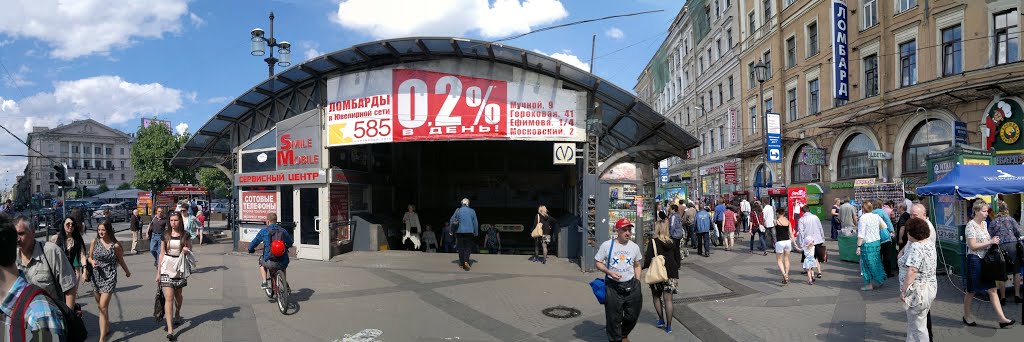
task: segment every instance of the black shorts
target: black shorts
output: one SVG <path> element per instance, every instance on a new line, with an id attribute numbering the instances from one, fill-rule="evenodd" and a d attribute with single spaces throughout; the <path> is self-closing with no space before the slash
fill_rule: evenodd
<path id="1" fill-rule="evenodd" d="M 281 264 L 279 262 L 270 260 L 265 260 L 261 258 L 260 259 L 260 265 L 266 269 L 267 271 L 274 270 L 279 270 L 283 268 Z"/>
<path id="2" fill-rule="evenodd" d="M 814 254 L 815 259 L 820 262 L 826 262 L 827 256 L 826 245 L 823 243 L 813 246 L 815 247 Z"/>

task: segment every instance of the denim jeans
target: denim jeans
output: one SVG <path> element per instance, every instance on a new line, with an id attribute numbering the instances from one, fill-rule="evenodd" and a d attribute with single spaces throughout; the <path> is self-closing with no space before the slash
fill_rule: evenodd
<path id="1" fill-rule="evenodd" d="M 156 264 L 159 259 L 160 247 L 161 239 L 163 234 L 152 233 L 150 243 L 150 251 L 154 258 L 154 267 L 156 267 Z"/>
<path id="2" fill-rule="evenodd" d="M 760 251 L 766 251 L 767 249 L 765 239 L 765 233 L 760 231 L 759 229 L 753 229 L 751 232 L 750 244 L 750 248 L 751 252 L 754 250 L 755 236 L 758 237 L 760 244 Z"/>
<path id="3" fill-rule="evenodd" d="M 710 253 L 710 232 L 701 232 L 697 234 L 697 248 L 698 254 L 705 255 Z"/>

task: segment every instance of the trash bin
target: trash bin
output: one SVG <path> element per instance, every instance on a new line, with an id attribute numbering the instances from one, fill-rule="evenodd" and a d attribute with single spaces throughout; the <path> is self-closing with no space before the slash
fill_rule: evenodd
<path id="1" fill-rule="evenodd" d="M 858 237 L 856 235 L 850 236 L 842 236 L 842 235 L 838 237 L 839 247 L 839 252 L 840 260 L 845 261 L 851 262 L 855 262 L 859 263 L 860 257 L 856 253 Z"/>

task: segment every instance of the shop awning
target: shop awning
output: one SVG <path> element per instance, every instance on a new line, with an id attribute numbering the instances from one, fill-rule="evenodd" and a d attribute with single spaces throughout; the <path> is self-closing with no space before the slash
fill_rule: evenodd
<path id="1" fill-rule="evenodd" d="M 423 37 L 393 39 L 367 43 L 330 53 L 297 64 L 277 74 L 243 93 L 210 118 L 190 139 L 170 162 L 175 165 L 193 168 L 220 164 L 232 168 L 231 155 L 233 149 L 272 127 L 278 122 L 326 104 L 326 79 L 337 75 L 412 62 L 460 58 L 506 64 L 559 79 L 567 85 L 586 91 L 593 95 L 596 109 L 592 118 L 600 137 L 599 159 L 605 161 L 614 156 L 615 161 L 628 161 L 652 164 L 672 156 L 685 157 L 685 151 L 700 145 L 697 139 L 630 93 L 588 72 L 542 54 L 505 45 L 460 38 Z M 627 158 L 619 158 L 621 153 L 629 154 Z"/>
<path id="2" fill-rule="evenodd" d="M 967 165 L 956 165 L 949 173 L 939 180 L 923 186 L 917 187 L 917 192 L 919 196 L 955 195 L 964 198 L 971 198 L 981 195 L 992 195 L 1001 194 L 1024 193 L 1024 165 L 997 165 L 989 166 Z"/>

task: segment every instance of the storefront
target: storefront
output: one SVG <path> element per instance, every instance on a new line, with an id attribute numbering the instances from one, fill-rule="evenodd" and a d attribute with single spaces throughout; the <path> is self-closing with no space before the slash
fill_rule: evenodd
<path id="1" fill-rule="evenodd" d="M 297 257 L 324 260 L 342 252 L 369 229 L 377 231 L 371 250 L 400 248 L 404 227 L 401 218 L 408 205 L 415 205 L 422 224 L 438 233 L 464 197 L 476 211 L 481 228 L 501 227 L 502 248 L 512 254 L 533 250 L 533 241 L 525 227 L 532 227 L 538 206 L 543 205 L 561 222 L 580 225 L 554 233 L 566 237 L 553 245 L 561 257 L 563 245 L 573 258 L 593 254 L 596 243 L 610 237 L 608 217 L 630 217 L 642 222 L 652 222 L 656 162 L 697 146 L 697 140 L 627 92 L 585 72 L 533 52 L 485 42 L 451 38 L 407 38 L 363 44 L 315 58 L 280 73 L 232 101 L 193 136 L 172 162 L 190 167 L 207 166 L 223 156 L 236 162 L 223 166 L 233 172 L 241 208 L 239 248 L 262 226 L 261 220 L 272 211 L 297 238 Z M 616 178 L 622 164 L 631 166 L 633 177 Z M 616 192 L 613 208 L 611 190 Z"/>
<path id="2" fill-rule="evenodd" d="M 700 168 L 700 180 L 699 185 L 701 188 L 701 196 L 704 201 L 716 201 L 723 196 L 731 193 L 737 190 L 738 179 L 737 172 L 737 167 L 740 163 L 740 159 L 734 159 L 728 161 L 704 166 Z"/>

